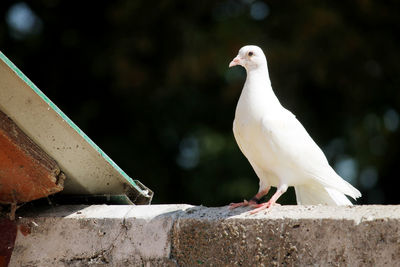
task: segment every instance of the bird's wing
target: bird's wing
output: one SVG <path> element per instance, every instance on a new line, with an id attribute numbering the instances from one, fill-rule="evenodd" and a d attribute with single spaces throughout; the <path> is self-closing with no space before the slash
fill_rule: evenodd
<path id="1" fill-rule="evenodd" d="M 262 129 L 265 140 L 274 151 L 281 162 L 284 162 L 286 168 L 290 168 L 299 173 L 299 176 L 308 177 L 324 186 L 335 189 L 354 198 L 361 196 L 360 192 L 339 176 L 331 167 L 322 151 L 309 135 L 303 126 L 290 111 L 283 109 L 272 117 L 264 117 L 262 121 Z"/>

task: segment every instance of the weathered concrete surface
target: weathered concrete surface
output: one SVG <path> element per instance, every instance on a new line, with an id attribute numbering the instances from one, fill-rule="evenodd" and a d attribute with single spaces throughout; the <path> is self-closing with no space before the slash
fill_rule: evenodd
<path id="1" fill-rule="evenodd" d="M 19 214 L 18 225 L 19 229 L 10 262 L 10 266 L 249 266 L 400 266 L 400 206 L 356 206 L 352 207 L 300 206 L 289 206 L 275 207 L 268 212 L 253 215 L 249 215 L 244 208 L 231 211 L 226 207 L 212 208 L 184 205 L 118 206 L 97 205 L 99 206 L 62 206 L 40 211 L 36 210 L 31 213 Z"/>

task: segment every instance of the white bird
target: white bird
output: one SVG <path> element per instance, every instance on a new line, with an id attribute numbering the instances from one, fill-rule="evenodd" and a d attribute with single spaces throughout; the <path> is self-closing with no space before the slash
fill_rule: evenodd
<path id="1" fill-rule="evenodd" d="M 303 205 L 353 205 L 345 195 L 347 195 L 355 199 L 362 195 L 359 191 L 339 176 L 329 164 L 323 152 L 313 140 L 302 125 L 291 112 L 282 106 L 274 93 L 270 82 L 266 58 L 262 50 L 258 46 L 249 45 L 241 48 L 237 56 L 230 62 L 229 67 L 240 65 L 246 69 L 247 77 L 236 108 L 233 130 L 235 138 L 241 151 L 246 157 L 260 180 L 258 193 L 249 201 L 244 200 L 240 203 L 230 203 L 230 209 L 242 206 L 251 206 L 255 209 L 250 213 L 255 213 L 261 210 L 269 208 L 274 205 L 280 196 L 286 192 L 288 186 L 294 186 L 296 194 L 297 203 Z M 259 204 L 258 201 L 267 194 L 271 186 L 277 187 L 277 191 L 268 202 Z"/>

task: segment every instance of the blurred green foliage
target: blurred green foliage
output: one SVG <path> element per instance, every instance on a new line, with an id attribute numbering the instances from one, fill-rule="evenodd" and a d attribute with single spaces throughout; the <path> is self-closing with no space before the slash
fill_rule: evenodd
<path id="1" fill-rule="evenodd" d="M 236 104 L 245 78 L 245 70 L 238 68 L 228 69 L 228 64 L 242 45 L 255 44 L 263 48 L 267 56 L 273 88 L 284 106 L 294 113 L 325 152 L 337 171 L 362 191 L 363 197 L 358 203 L 399 203 L 397 165 L 399 151 L 400 69 L 400 15 L 400 3 L 396 1 L 261 1 L 257 0 L 191 1 L 79 1 L 38 0 L 25 2 L 1 1 L 0 46 L 2 51 L 127 173 L 155 191 L 154 203 L 182 203 L 220 205 L 252 197 L 258 189 L 258 180 L 244 156 L 240 152 L 234 140 L 231 128 Z M 283 203 L 294 203 L 293 189 L 283 199 Z"/>

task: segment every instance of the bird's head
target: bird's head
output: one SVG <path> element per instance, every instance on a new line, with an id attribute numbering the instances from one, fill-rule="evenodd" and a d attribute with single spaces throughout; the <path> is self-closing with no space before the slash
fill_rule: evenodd
<path id="1" fill-rule="evenodd" d="M 261 67 L 266 66 L 267 62 L 266 63 L 266 58 L 262 50 L 262 49 L 257 46 L 252 45 L 248 45 L 243 47 L 239 50 L 239 51 L 238 55 L 230 62 L 229 67 L 231 67 L 239 65 L 245 68 L 247 71 Z"/>

